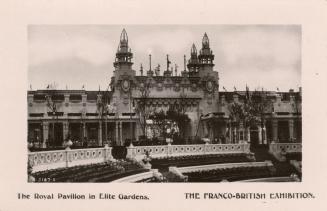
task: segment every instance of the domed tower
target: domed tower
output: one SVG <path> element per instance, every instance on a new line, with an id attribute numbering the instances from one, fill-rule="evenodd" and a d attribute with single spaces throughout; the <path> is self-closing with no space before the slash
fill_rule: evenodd
<path id="1" fill-rule="evenodd" d="M 132 68 L 133 63 L 132 62 L 133 55 L 128 45 L 128 36 L 125 29 L 123 29 L 123 30 L 120 37 L 120 42 L 118 46 L 118 47 L 114 64 L 115 70 L 131 70 Z"/>
<path id="2" fill-rule="evenodd" d="M 190 77 L 197 76 L 198 74 L 198 63 L 199 65 L 198 59 L 197 50 L 195 45 L 194 42 L 191 48 L 191 57 L 188 62 L 187 67 L 189 71 L 189 75 Z"/>
<path id="3" fill-rule="evenodd" d="M 213 65 L 214 56 L 211 49 L 210 48 L 209 39 L 206 33 L 205 33 L 202 40 L 202 49 L 200 50 L 198 58 L 199 62 L 199 74 L 200 76 L 205 75 L 207 75 L 207 73 L 213 71 L 213 69 L 214 63 Z"/>
<path id="4" fill-rule="evenodd" d="M 114 76 L 113 78 L 116 84 L 119 80 L 123 79 L 121 77 L 131 76 L 131 77 L 135 76 L 135 70 L 132 69 L 133 61 L 132 63 L 133 54 L 130 49 L 128 43 L 128 36 L 125 29 L 123 29 L 121 34 L 120 36 L 120 40 L 116 54 L 116 57 L 114 63 L 113 63 L 115 68 L 114 72 Z"/>

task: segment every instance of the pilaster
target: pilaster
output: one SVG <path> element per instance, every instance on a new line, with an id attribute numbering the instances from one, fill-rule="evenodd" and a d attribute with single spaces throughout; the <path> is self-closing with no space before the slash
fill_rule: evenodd
<path id="1" fill-rule="evenodd" d="M 119 142 L 122 147 L 123 143 L 123 136 L 122 131 L 123 133 L 122 129 L 123 131 L 123 126 L 122 128 L 123 124 L 121 120 L 119 123 Z"/>
<path id="2" fill-rule="evenodd" d="M 291 119 L 288 121 L 289 131 L 289 136 L 290 142 L 293 142 L 294 140 L 294 121 L 295 120 Z"/>
<path id="3" fill-rule="evenodd" d="M 117 120 L 115 123 L 115 140 L 117 145 L 119 145 L 119 123 Z"/>
<path id="4" fill-rule="evenodd" d="M 43 133 L 42 148 L 46 148 L 46 143 L 48 139 L 49 133 L 49 123 L 47 122 L 43 122 L 42 125 Z"/>
<path id="5" fill-rule="evenodd" d="M 102 123 L 103 122 L 99 121 L 99 125 L 98 136 L 98 146 L 102 146 Z"/>
<path id="6" fill-rule="evenodd" d="M 69 125 L 68 121 L 64 121 L 63 124 L 63 136 L 64 140 L 67 139 L 69 132 Z"/>
<path id="7" fill-rule="evenodd" d="M 278 141 L 278 121 L 277 119 L 273 119 L 272 122 L 272 141 L 277 143 Z"/>
<path id="8" fill-rule="evenodd" d="M 258 141 L 260 145 L 263 144 L 262 137 L 262 127 L 260 126 L 258 126 Z"/>

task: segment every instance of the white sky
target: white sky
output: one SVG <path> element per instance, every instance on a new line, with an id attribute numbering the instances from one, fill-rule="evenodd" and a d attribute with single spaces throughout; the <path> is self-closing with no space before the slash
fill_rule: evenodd
<path id="1" fill-rule="evenodd" d="M 45 89 L 47 85 L 55 82 L 59 89 L 65 89 L 67 84 L 68 89 L 81 89 L 84 83 L 86 90 L 106 89 L 113 73 L 113 63 L 121 32 L 124 27 L 128 34 L 130 46 L 134 55 L 133 62 L 133 68 L 139 76 L 140 63 L 146 71 L 149 67 L 148 54 L 152 53 L 152 69 L 160 62 L 162 71 L 166 66 L 166 54 L 169 54 L 172 65 L 176 63 L 179 67 L 179 73 L 183 68 L 183 57 L 184 53 L 189 58 L 191 46 L 194 41 L 198 51 L 201 47 L 201 43 L 204 32 L 208 34 L 211 48 L 215 56 L 215 70 L 219 72 L 220 80 L 220 91 L 224 85 L 227 90 L 232 91 L 234 86 L 239 90 L 244 90 L 247 83 L 251 90 L 262 86 L 267 90 L 274 90 L 278 87 L 282 91 L 287 91 L 291 88 L 297 90 L 301 83 L 301 27 L 297 25 L 173 25 L 113 25 L 109 26 L 103 25 L 32 25 L 28 27 L 29 52 L 28 81 L 32 86 L 33 90 L 38 89 Z"/>

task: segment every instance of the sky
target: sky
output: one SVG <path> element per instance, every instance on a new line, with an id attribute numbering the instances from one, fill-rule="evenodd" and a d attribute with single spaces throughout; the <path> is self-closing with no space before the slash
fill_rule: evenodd
<path id="1" fill-rule="evenodd" d="M 201 47 L 202 38 L 205 32 L 208 34 L 211 48 L 215 56 L 214 65 L 214 70 L 219 72 L 220 91 L 224 87 L 229 91 L 233 91 L 235 86 L 237 90 L 245 90 L 246 84 L 251 90 L 258 89 L 287 91 L 291 89 L 297 90 L 301 85 L 301 26 L 297 25 L 29 25 L 28 30 L 28 90 L 44 89 L 50 84 L 56 84 L 57 89 L 82 89 L 83 84 L 86 90 L 103 90 L 107 88 L 114 71 L 113 65 L 122 29 L 126 29 L 129 40 L 129 46 L 134 54 L 133 63 L 133 68 L 139 76 L 141 62 L 145 70 L 149 70 L 149 54 L 152 54 L 152 68 L 160 64 L 162 71 L 166 66 L 166 55 L 169 54 L 170 61 L 178 66 L 178 74 L 184 69 L 183 57 L 189 58 L 192 44 L 194 43 L 199 51 Z"/>

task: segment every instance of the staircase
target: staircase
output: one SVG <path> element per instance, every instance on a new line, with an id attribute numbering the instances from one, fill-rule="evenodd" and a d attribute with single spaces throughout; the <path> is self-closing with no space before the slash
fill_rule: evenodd
<path id="1" fill-rule="evenodd" d="M 266 160 L 271 160 L 274 158 L 269 154 L 268 149 L 269 151 L 269 146 L 267 145 L 258 145 L 255 147 L 251 148 L 251 150 L 255 155 L 256 161 L 258 162 L 262 162 Z"/>
<path id="2" fill-rule="evenodd" d="M 269 152 L 269 146 L 267 145 L 259 145 L 255 147 L 250 150 L 255 154 L 256 161 L 258 162 L 262 162 L 266 160 L 271 160 L 276 170 L 276 175 L 274 176 L 280 177 L 285 176 L 289 176 L 292 174 L 297 172 L 295 168 L 287 161 L 281 162 L 274 158 Z"/>

